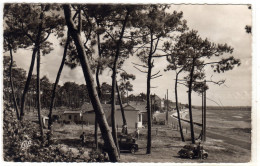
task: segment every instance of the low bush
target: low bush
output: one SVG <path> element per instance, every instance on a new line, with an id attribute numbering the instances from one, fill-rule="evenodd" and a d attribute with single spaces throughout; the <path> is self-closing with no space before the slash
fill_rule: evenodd
<path id="1" fill-rule="evenodd" d="M 104 154 L 95 152 L 91 152 L 89 156 L 87 154 L 89 153 L 81 149 L 71 148 L 67 151 L 63 151 L 60 145 L 50 144 L 53 141 L 48 141 L 48 137 L 44 137 L 44 140 L 41 139 L 39 129 L 39 124 L 28 121 L 21 122 L 16 119 L 15 113 L 6 102 L 4 105 L 4 112 L 3 135 L 3 155 L 5 161 L 24 162 L 74 162 L 78 161 L 93 162 L 99 162 L 107 160 Z M 49 136 L 52 134 L 47 131 L 48 132 L 43 134 Z"/>

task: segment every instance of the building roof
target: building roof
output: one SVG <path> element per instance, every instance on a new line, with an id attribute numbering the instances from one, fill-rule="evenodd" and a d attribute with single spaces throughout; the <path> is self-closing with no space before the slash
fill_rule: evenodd
<path id="1" fill-rule="evenodd" d="M 137 109 L 133 106 L 129 104 L 128 104 L 123 107 L 125 111 L 140 111 Z M 120 111 L 120 108 L 116 109 L 119 111 Z"/>
<path id="2" fill-rule="evenodd" d="M 84 103 L 81 108 L 80 110 L 85 113 L 89 113 L 94 112 L 94 111 L 93 107 L 91 103 Z M 108 112 L 111 111 L 111 104 L 102 104 L 102 107 L 104 112 Z M 118 109 L 120 109 L 120 107 L 121 106 L 117 105 L 115 107 L 116 111 Z"/>
<path id="3" fill-rule="evenodd" d="M 129 104 L 130 105 L 136 109 L 137 110 L 141 112 L 147 112 L 146 109 L 146 102 L 142 101 L 130 101 Z"/>
<path id="4" fill-rule="evenodd" d="M 64 114 L 81 114 L 83 112 L 81 111 L 64 111 Z"/>

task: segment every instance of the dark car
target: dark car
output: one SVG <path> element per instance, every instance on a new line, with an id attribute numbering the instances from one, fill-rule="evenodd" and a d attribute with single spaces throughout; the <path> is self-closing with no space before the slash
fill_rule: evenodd
<path id="1" fill-rule="evenodd" d="M 119 135 L 118 138 L 119 145 L 120 151 L 128 151 L 134 154 L 137 150 L 138 152 L 138 144 L 136 142 L 135 138 L 131 137 L 133 136 L 127 135 Z"/>
<path id="2" fill-rule="evenodd" d="M 179 156 L 183 158 L 189 158 L 191 159 L 200 157 L 199 153 L 200 153 L 199 151 L 201 151 L 201 158 L 204 159 L 206 159 L 208 157 L 208 153 L 204 150 L 202 145 L 191 144 L 189 145 L 185 145 L 178 153 Z"/>

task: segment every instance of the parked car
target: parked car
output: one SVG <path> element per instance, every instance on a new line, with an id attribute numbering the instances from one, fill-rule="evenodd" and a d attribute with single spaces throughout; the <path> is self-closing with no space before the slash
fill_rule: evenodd
<path id="1" fill-rule="evenodd" d="M 190 144 L 189 145 L 185 145 L 178 153 L 179 156 L 183 158 L 188 158 L 192 159 L 194 158 L 198 158 L 200 157 L 199 152 L 200 151 L 201 151 L 202 155 L 201 153 L 201 158 L 204 159 L 206 159 L 208 157 L 208 153 L 204 150 L 202 145 Z M 200 146 L 200 148 L 199 147 L 197 146 Z M 198 150 L 200 149 L 202 150 Z"/>
<path id="2" fill-rule="evenodd" d="M 138 144 L 136 142 L 135 138 L 134 138 L 130 135 L 119 135 L 118 138 L 118 140 L 120 151 L 128 151 L 132 153 L 133 155 L 137 150 L 138 152 Z"/>

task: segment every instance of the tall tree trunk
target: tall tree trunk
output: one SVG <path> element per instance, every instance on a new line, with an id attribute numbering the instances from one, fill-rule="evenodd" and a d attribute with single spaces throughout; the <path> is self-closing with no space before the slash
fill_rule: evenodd
<path id="1" fill-rule="evenodd" d="M 98 61 L 98 64 L 96 73 L 96 77 L 97 89 L 99 98 L 101 101 L 102 96 L 100 83 L 99 79 L 100 65 Z M 96 149 L 98 149 L 98 124 L 97 117 L 95 114 L 95 130 L 94 137 Z"/>
<path id="2" fill-rule="evenodd" d="M 151 100 L 150 96 L 151 78 L 151 74 L 152 68 L 151 61 L 151 57 L 150 55 L 148 61 L 148 65 L 147 82 L 147 119 L 148 127 L 147 132 L 148 130 L 147 137 L 147 149 L 146 153 L 149 154 L 151 153 L 151 145 L 152 147 L 151 142 L 151 102 L 150 104 Z"/>
<path id="3" fill-rule="evenodd" d="M 23 120 L 24 113 L 25 101 L 26 95 L 28 91 L 30 83 L 33 70 L 34 66 L 35 60 L 37 49 L 36 45 L 33 51 L 31 62 L 30 67 L 28 74 L 28 75 L 24 89 L 21 100 L 20 118 L 20 120 Z"/>
<path id="4" fill-rule="evenodd" d="M 43 142 L 43 126 L 41 116 L 41 100 L 40 95 L 41 97 L 40 92 L 40 49 L 38 49 L 37 64 L 37 104 L 38 116 L 40 131 L 41 135 L 41 139 Z"/>
<path id="5" fill-rule="evenodd" d="M 95 115 L 95 129 L 94 133 L 95 131 L 94 136 L 95 144 L 95 148 L 98 149 L 98 124 L 97 115 Z"/>
<path id="6" fill-rule="evenodd" d="M 192 69 L 191 67 L 190 76 L 189 87 L 188 94 L 189 110 L 190 123 L 191 137 L 192 144 L 195 144 L 194 129 L 193 124 L 192 109 L 192 103 L 191 99 L 192 89 L 193 80 L 194 68 L 195 58 L 193 58 Z"/>
<path id="7" fill-rule="evenodd" d="M 21 101 L 20 118 L 21 122 L 23 120 L 24 114 L 25 101 L 26 95 L 28 91 L 31 79 L 34 66 L 36 54 L 39 48 L 40 41 L 42 29 L 43 19 L 44 15 L 43 10 L 40 15 L 40 18 L 39 18 L 41 21 L 38 28 L 38 31 L 36 39 L 34 48 L 33 50 L 31 62 L 29 70 L 28 75 L 24 89 Z"/>
<path id="8" fill-rule="evenodd" d="M 29 96 L 29 112 L 31 112 L 31 93 Z"/>
<path id="9" fill-rule="evenodd" d="M 180 129 L 180 133 L 182 141 L 185 142 L 184 135 L 183 136 L 183 131 L 181 123 L 180 114 L 178 103 L 178 94 L 177 90 L 178 82 L 178 76 L 180 72 L 178 72 L 177 74 L 176 72 L 175 87 L 175 92 L 176 106 L 177 113 L 178 117 L 178 121 Z"/>
<path id="10" fill-rule="evenodd" d="M 48 125 L 48 129 L 51 130 L 52 120 L 52 112 L 54 104 L 56 94 L 56 90 L 58 85 L 61 74 L 66 60 L 66 56 L 69 43 L 69 33 L 67 33 L 67 38 L 66 43 L 64 49 L 63 56 L 60 67 L 57 74 L 53 89 L 52 94 L 50 108 L 48 117 L 49 117 Z"/>
<path id="11" fill-rule="evenodd" d="M 116 44 L 116 52 L 113 64 L 112 83 L 111 100 L 111 117 L 112 129 L 112 133 L 113 137 L 118 149 L 119 149 L 117 137 L 116 127 L 115 116 L 115 97 L 116 85 L 116 81 L 117 65 L 118 65 L 117 62 L 119 57 L 121 44 L 126 24 L 128 19 L 129 13 L 129 11 L 127 11 L 123 24 L 119 39 L 118 40 Z"/>
<path id="12" fill-rule="evenodd" d="M 205 88 L 204 95 L 204 123 L 203 128 L 204 126 L 204 131 L 203 135 L 204 139 L 202 140 L 206 141 L 206 107 L 207 109 L 206 102 L 206 90 Z M 205 83 L 206 85 L 206 80 Z"/>
<path id="13" fill-rule="evenodd" d="M 78 57 L 80 61 L 84 76 L 86 83 L 86 85 L 91 102 L 97 116 L 97 118 L 100 128 L 101 132 L 105 145 L 107 148 L 109 157 L 112 162 L 116 162 L 119 161 L 119 157 L 118 153 L 117 148 L 113 140 L 113 138 L 110 132 L 110 131 L 102 106 L 98 97 L 97 91 L 95 87 L 94 81 L 92 76 L 91 71 L 88 60 L 86 57 L 85 49 L 81 40 L 80 33 L 76 28 L 76 27 L 71 17 L 71 14 L 70 5 L 63 5 L 65 17 L 68 29 L 75 43 L 76 48 L 78 53 Z"/>
<path id="14" fill-rule="evenodd" d="M 153 41 L 153 36 L 151 33 L 150 53 L 149 54 L 148 61 L 148 65 L 147 82 L 147 120 L 148 126 L 147 133 L 148 131 L 147 136 L 147 149 L 146 154 L 150 154 L 151 152 L 152 141 L 151 134 L 151 104 L 150 90 L 151 86 L 151 80 L 152 64 L 152 57 Z"/>
<path id="15" fill-rule="evenodd" d="M 128 89 L 127 92 L 127 104 L 129 104 L 128 95 Z"/>
<path id="16" fill-rule="evenodd" d="M 119 103 L 122 116 L 123 124 L 125 128 L 126 126 L 126 134 L 128 134 L 127 129 L 127 123 L 125 115 L 123 106 L 120 94 L 119 88 L 116 80 L 116 87 L 118 95 L 118 99 Z"/>
<path id="17" fill-rule="evenodd" d="M 98 94 L 100 100 L 102 100 L 102 96 L 100 83 L 99 79 L 100 67 L 100 62 L 98 61 L 97 69 L 96 74 L 96 79 Z M 95 130 L 94 139 L 95 141 L 96 149 L 98 149 L 98 126 L 97 117 L 95 114 Z M 100 60 L 102 56 L 101 53 L 100 40 L 100 36 L 101 35 L 97 34 L 98 48 L 98 52 Z M 97 24 L 99 28 L 99 24 L 97 22 Z"/>
<path id="18" fill-rule="evenodd" d="M 17 119 L 20 120 L 19 111 L 15 95 L 14 90 L 12 76 L 12 71 L 13 61 L 12 48 L 9 42 L 8 41 L 8 45 L 10 53 L 10 65 L 9 69 L 10 75 L 10 83 L 12 92 L 12 96 L 14 105 L 16 112 Z"/>
<path id="19" fill-rule="evenodd" d="M 168 118 L 169 110 L 169 106 L 168 93 L 168 88 L 167 90 L 167 102 L 166 115 L 166 123 L 168 126 Z M 155 105 L 155 104 L 154 103 L 154 105 Z M 154 111 L 155 111 L 155 110 L 154 109 Z"/>
<path id="20" fill-rule="evenodd" d="M 202 125 L 201 136 L 201 140 L 204 141 L 204 92 L 203 89 L 201 95 L 202 93 Z"/>

